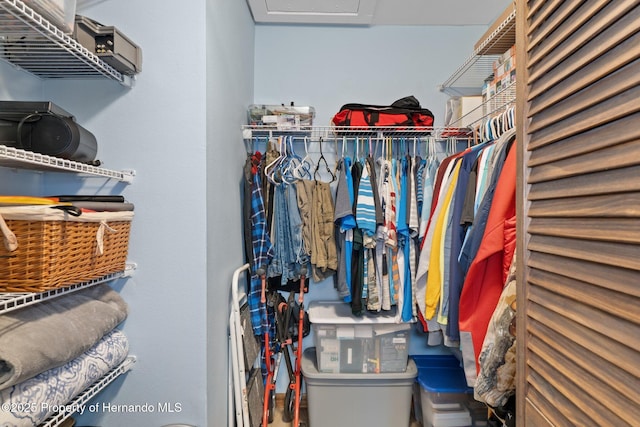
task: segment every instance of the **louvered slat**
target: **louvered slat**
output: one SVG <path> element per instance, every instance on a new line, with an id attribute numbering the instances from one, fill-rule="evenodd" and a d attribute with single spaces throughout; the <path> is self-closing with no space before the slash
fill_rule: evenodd
<path id="1" fill-rule="evenodd" d="M 640 176 L 640 166 L 620 168 L 610 169 L 601 172 L 581 175 L 533 184 L 529 195 L 529 199 L 533 200 L 555 198 L 585 196 L 585 195 L 608 194 L 616 192 L 634 192 L 640 190 L 640 180 L 634 180 L 630 178 Z"/>
<path id="2" fill-rule="evenodd" d="M 527 404 L 524 419 L 533 426 L 543 426 L 547 425 L 557 427 L 574 427 L 578 425 L 585 427 L 595 427 L 598 425 L 589 418 L 585 416 L 578 418 L 575 417 L 576 412 L 573 405 L 552 387 L 544 383 L 539 375 L 532 373 L 529 379 L 535 386 L 532 386 L 525 403 Z M 547 396 L 555 394 L 559 397 L 550 401 L 542 396 Z M 541 393 L 538 389 L 544 385 L 548 393 Z"/>
<path id="3" fill-rule="evenodd" d="M 610 164 L 615 163 L 620 167 L 624 168 L 636 165 L 640 163 L 640 139 L 622 144 L 616 145 L 605 150 L 600 150 L 584 154 L 578 157 L 572 158 L 568 158 L 557 161 L 539 165 L 529 176 L 529 182 L 533 183 L 565 178 L 575 176 L 588 174 L 596 172 L 604 172 L 608 169 Z"/>
<path id="4" fill-rule="evenodd" d="M 556 274 L 541 270 L 532 270 L 530 277 L 530 281 L 539 287 L 564 297 L 581 303 L 609 314 L 623 317 L 632 323 L 640 324 L 640 313 L 637 309 L 640 300 L 640 296 L 631 297 L 628 293 L 618 292 L 607 287 L 602 287 L 583 282 L 561 274 Z"/>
<path id="5" fill-rule="evenodd" d="M 536 149 L 530 156 L 527 165 L 532 168 L 547 163 L 556 162 L 563 159 L 572 158 L 636 139 L 640 139 L 640 129 L 634 126 L 640 119 L 640 114 L 633 114 L 616 121 L 611 122 L 588 131 Z M 625 129 L 628 131 L 623 133 L 619 129 Z M 535 181 L 532 174 L 529 179 Z M 531 172 L 538 173 L 537 168 Z"/>
<path id="6" fill-rule="evenodd" d="M 530 249 L 533 251 L 569 257 L 598 264 L 602 264 L 622 267 L 640 271 L 640 246 L 630 244 L 588 241 L 576 239 L 563 238 L 535 235 L 532 236 L 528 244 Z"/>
<path id="7" fill-rule="evenodd" d="M 527 427 L 540 425 L 633 426 L 640 421 L 640 309 L 640 150 L 640 0 L 622 0 L 573 2 L 549 2 L 520 0 L 518 4 L 518 53 L 518 139 L 521 143 L 519 185 L 521 206 L 518 232 L 520 248 L 518 302 L 518 353 L 523 359 L 518 364 L 518 425 Z"/>
<path id="8" fill-rule="evenodd" d="M 530 106 L 529 115 L 535 114 L 541 110 L 565 99 L 578 91 L 582 88 L 591 84 L 609 75 L 631 62 L 640 58 L 640 45 L 631 38 L 618 45 L 584 67 L 574 73 L 571 79 L 566 79 L 557 83 L 554 87 L 553 91 L 544 90 L 535 96 L 534 101 Z M 545 84 L 547 81 L 541 81 L 540 84 Z"/>
<path id="9" fill-rule="evenodd" d="M 616 266 L 596 265 L 591 262 L 543 253 L 537 253 L 535 257 L 528 260 L 528 266 L 531 270 L 530 277 L 532 277 L 539 272 L 548 272 L 560 275 L 565 275 L 570 272 L 571 277 L 581 283 L 581 286 L 586 287 L 585 285 L 592 284 L 612 292 L 616 292 L 637 298 L 640 298 L 640 292 L 635 281 L 637 278 L 637 272 Z"/>
<path id="10" fill-rule="evenodd" d="M 541 341 L 552 347 L 554 351 L 559 352 L 568 360 L 573 364 L 588 372 L 602 382 L 613 388 L 628 400 L 629 407 L 633 405 L 640 407 L 640 396 L 637 392 L 635 382 L 630 380 L 632 378 L 628 372 L 609 363 L 597 354 L 591 353 L 588 358 L 581 356 L 585 349 L 575 342 L 565 340 L 563 336 L 554 329 L 547 326 L 541 323 L 533 323 L 528 327 L 532 335 L 535 335 L 536 339 Z M 637 413 L 637 409 L 631 412 Z M 556 345 L 561 342 L 563 345 Z"/>
<path id="11" fill-rule="evenodd" d="M 540 316 L 536 319 L 543 323 L 547 323 L 558 331 L 564 330 L 563 335 L 575 341 L 579 339 L 582 346 L 591 350 L 597 349 L 599 345 L 606 345 L 607 349 L 601 350 L 618 356 L 625 355 L 630 356 L 635 349 L 627 345 L 633 342 L 627 334 L 639 331 L 638 325 L 626 320 L 617 325 L 617 319 L 609 313 L 605 312 L 546 290 L 539 286 L 534 286 L 530 295 L 531 301 L 537 303 L 531 305 L 531 317 L 536 318 L 536 312 L 543 312 L 546 319 Z M 618 360 L 614 358 L 609 362 L 633 374 L 636 378 L 640 377 L 639 373 L 640 367 L 629 360 Z M 591 342 L 583 339 L 586 335 L 591 338 Z M 603 336 L 597 336 L 594 332 Z M 570 324 L 572 328 L 568 328 Z"/>
<path id="12" fill-rule="evenodd" d="M 528 33 L 529 35 L 533 33 L 533 31 L 539 31 L 541 26 L 546 22 L 563 2 L 560 0 L 556 0 L 550 1 L 544 0 L 546 1 L 528 2 L 532 4 L 531 9 L 529 29 Z"/>
<path id="13" fill-rule="evenodd" d="M 551 346 L 538 339 L 532 331 L 533 336 L 530 342 L 531 351 L 538 356 L 532 366 L 539 373 L 584 413 L 602 425 L 608 422 L 617 426 L 631 425 L 631 420 L 637 411 L 630 411 L 628 408 L 631 402 L 625 398 L 617 400 L 611 396 L 613 391 L 604 383 L 599 381 L 587 370 L 583 369 L 575 364 L 561 353 L 555 350 L 555 346 Z M 594 389 L 606 391 L 600 399 L 590 396 L 589 392 Z M 577 355 L 586 358 L 590 358 L 593 363 L 597 360 L 593 354 L 581 352 Z M 558 369 L 558 366 L 563 366 L 563 370 Z"/>
<path id="14" fill-rule="evenodd" d="M 598 217 L 602 218 L 623 217 L 640 217 L 640 193 L 628 193 L 597 195 L 590 195 L 582 197 L 577 197 L 539 200 L 529 206 L 529 217 L 551 216 L 564 217 Z"/>
<path id="15" fill-rule="evenodd" d="M 527 48 L 531 52 L 529 65 L 534 66 L 552 50 L 565 40 L 563 32 L 554 32 L 558 27 L 566 21 L 568 17 L 574 14 L 570 26 L 564 25 L 562 30 L 570 32 L 574 31 L 582 26 L 584 22 L 594 16 L 603 6 L 602 4 L 590 3 L 580 9 L 575 15 L 574 12 L 581 6 L 581 2 L 568 2 L 560 1 L 552 8 L 553 14 L 545 20 L 544 17 L 537 17 L 544 22 L 536 32 L 537 36 L 532 38 Z M 535 48 L 540 45 L 544 39 L 544 47 L 534 51 Z"/>
<path id="16" fill-rule="evenodd" d="M 531 149 L 533 149 L 564 139 L 627 116 L 636 112 L 640 111 L 640 102 L 637 101 L 640 97 L 640 87 L 634 87 L 634 88 L 606 101 L 574 115 L 569 119 L 563 121 L 557 122 L 553 125 L 542 128 L 538 127 L 537 132 L 531 134 Z M 540 120 L 546 119 L 544 113 L 540 113 Z M 535 119 L 532 119 L 532 126 L 535 126 Z"/>
<path id="17" fill-rule="evenodd" d="M 551 104 L 547 105 L 545 109 L 544 119 L 537 119 L 530 128 L 531 133 L 539 129 L 550 126 L 582 111 L 608 100 L 640 84 L 640 60 L 635 62 L 614 73 L 610 73 L 596 81 L 587 88 L 578 93 L 572 94 L 567 93 L 563 94 L 563 99 Z M 534 108 L 537 100 L 532 102 L 532 108 Z"/>
<path id="18" fill-rule="evenodd" d="M 640 227 L 638 227 L 639 222 L 637 218 L 613 218 L 605 222 L 598 218 L 534 218 L 529 225 L 529 232 L 533 234 L 579 239 L 640 244 Z"/>
<path id="19" fill-rule="evenodd" d="M 638 31 L 637 23 L 640 16 L 640 9 L 636 8 L 623 15 L 625 9 L 615 1 L 611 4 L 618 5 L 614 10 L 612 5 L 595 16 L 593 21 L 588 21 L 578 29 L 560 27 L 562 31 L 561 36 L 565 38 L 562 44 L 544 56 L 540 62 L 530 70 L 529 84 L 533 85 L 529 97 L 535 97 L 551 84 L 555 84 L 571 75 L 595 59 L 608 49 L 611 49 Z M 538 79 L 545 80 L 544 87 L 535 86 Z M 574 19 L 568 19 L 564 22 L 572 23 Z M 593 50 L 594 46 L 598 46 L 599 50 Z M 583 2 L 586 6 L 592 2 Z"/>
<path id="20" fill-rule="evenodd" d="M 547 388 L 552 387 L 549 393 L 543 394 L 543 397 L 552 404 L 556 408 L 555 410 L 565 414 L 578 413 L 576 410 L 580 411 L 597 424 L 594 425 L 604 425 L 608 415 L 614 415 L 607 412 L 603 406 L 598 404 L 597 400 L 588 394 L 579 399 L 575 399 L 571 392 L 575 388 L 575 384 L 557 370 L 558 363 L 546 361 L 542 357 L 533 357 L 530 362 L 531 370 L 538 374 L 537 384 L 547 384 Z M 554 397 L 559 395 L 565 397 L 565 405 L 559 406 L 561 401 Z M 619 419 L 613 425 L 621 426 L 626 425 Z M 533 353 L 536 356 L 540 355 Z"/>

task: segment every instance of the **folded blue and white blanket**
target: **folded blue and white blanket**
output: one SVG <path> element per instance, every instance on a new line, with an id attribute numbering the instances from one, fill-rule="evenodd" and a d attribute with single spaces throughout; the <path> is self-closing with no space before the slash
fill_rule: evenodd
<path id="1" fill-rule="evenodd" d="M 119 330 L 115 329 L 108 333 L 93 347 L 78 357 L 60 366 L 41 373 L 32 378 L 0 391 L 0 426 L 11 427 L 36 426 L 61 409 L 70 415 L 74 412 L 83 410 L 80 408 L 74 408 L 69 402 L 111 370 L 117 366 L 126 358 L 129 348 L 127 339 L 124 333 Z"/>

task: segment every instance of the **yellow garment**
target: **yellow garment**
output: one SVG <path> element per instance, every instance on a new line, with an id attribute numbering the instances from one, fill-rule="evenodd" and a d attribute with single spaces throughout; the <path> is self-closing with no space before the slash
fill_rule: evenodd
<path id="1" fill-rule="evenodd" d="M 436 308 L 440 299 L 443 276 L 442 275 L 442 265 L 441 260 L 442 256 L 443 234 L 446 230 L 446 220 L 448 216 L 448 212 L 456 185 L 459 172 L 462 163 L 458 160 L 450 176 L 448 187 L 444 199 L 440 202 L 444 203 L 439 215 L 436 219 L 432 243 L 431 248 L 429 267 L 425 297 L 425 311 L 424 316 L 426 320 L 431 320 L 436 312 Z"/>
<path id="2" fill-rule="evenodd" d="M 442 296 L 444 292 L 444 274 L 441 273 L 445 271 L 444 261 L 445 241 L 446 239 L 445 234 L 447 230 L 449 214 L 452 203 L 450 201 L 444 208 L 444 213 L 443 214 L 444 220 L 440 234 L 439 261 L 439 267 L 440 275 L 439 279 L 440 293 L 438 299 L 437 322 L 442 325 L 447 325 L 447 317 L 443 310 L 443 301 Z M 456 181 L 451 184 L 451 187 L 454 187 L 453 193 L 457 184 L 457 178 Z M 459 166 L 462 162 L 457 162 Z"/>

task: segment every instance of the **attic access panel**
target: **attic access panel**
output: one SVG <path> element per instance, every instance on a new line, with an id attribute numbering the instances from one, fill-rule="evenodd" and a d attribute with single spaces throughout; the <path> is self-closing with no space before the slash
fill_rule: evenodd
<path id="1" fill-rule="evenodd" d="M 248 0 L 255 22 L 274 23 L 305 23 L 328 24 L 356 24 L 367 25 L 371 23 L 373 19 L 377 0 L 333 0 L 329 1 L 323 0 Z"/>

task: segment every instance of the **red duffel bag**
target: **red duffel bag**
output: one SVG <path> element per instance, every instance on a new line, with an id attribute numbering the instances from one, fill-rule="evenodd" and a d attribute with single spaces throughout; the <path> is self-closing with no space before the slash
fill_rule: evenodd
<path id="1" fill-rule="evenodd" d="M 333 125 L 338 126 L 354 127 L 357 126 L 371 127 L 375 126 L 382 127 L 396 127 L 429 128 L 433 126 L 434 117 L 430 110 L 421 107 L 419 101 L 413 96 L 407 96 L 396 101 L 389 106 L 382 106 L 351 103 L 343 105 L 340 110 L 332 119 Z"/>

